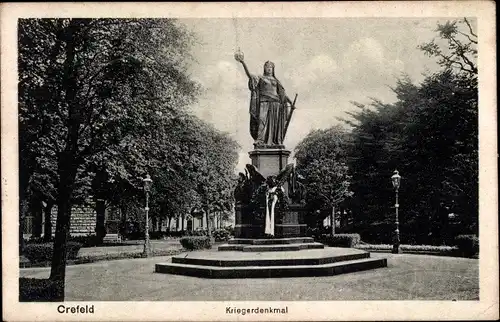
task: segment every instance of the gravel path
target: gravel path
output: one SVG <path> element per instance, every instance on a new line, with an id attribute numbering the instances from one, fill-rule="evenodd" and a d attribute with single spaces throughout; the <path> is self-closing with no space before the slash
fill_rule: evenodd
<path id="1" fill-rule="evenodd" d="M 306 300 L 479 300 L 479 260 L 460 258 L 402 254 L 398 255 L 373 253 L 372 258 L 388 257 L 388 267 L 372 270 L 327 277 L 279 278 L 261 279 L 210 279 L 154 273 L 154 264 L 169 261 L 171 257 L 157 257 L 145 259 L 126 259 L 71 266 L 67 268 L 66 301 L 190 301 L 269 300 L 282 301 Z M 49 268 L 20 269 L 20 277 L 48 278 Z"/>

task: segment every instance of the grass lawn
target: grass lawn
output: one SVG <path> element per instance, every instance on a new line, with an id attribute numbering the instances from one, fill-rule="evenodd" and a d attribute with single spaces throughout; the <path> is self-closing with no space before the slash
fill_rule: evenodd
<path id="1" fill-rule="evenodd" d="M 100 256 L 109 254 L 130 253 L 138 253 L 143 251 L 143 241 L 133 241 L 128 244 L 117 246 L 107 246 L 87 247 L 81 248 L 78 254 L 78 258 L 82 258 L 94 256 Z M 161 240 L 151 240 L 150 243 L 152 251 L 166 250 L 179 249 L 183 247 L 180 244 L 179 240 L 169 240 L 165 241 Z"/>
<path id="2" fill-rule="evenodd" d="M 191 301 L 268 300 L 284 301 L 303 300 L 479 300 L 479 261 L 474 259 L 421 255 L 401 254 L 397 255 L 372 253 L 373 258 L 384 257 L 388 258 L 388 267 L 368 271 L 325 277 L 280 278 L 262 279 L 210 279 L 154 273 L 154 264 L 167 261 L 171 257 L 157 257 L 145 259 L 126 259 L 71 266 L 67 267 L 66 301 Z M 48 278 L 50 268 L 28 268 L 20 270 L 20 277 Z"/>

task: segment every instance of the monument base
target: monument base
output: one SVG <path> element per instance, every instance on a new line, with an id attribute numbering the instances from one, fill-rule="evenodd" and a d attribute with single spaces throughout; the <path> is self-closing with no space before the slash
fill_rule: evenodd
<path id="1" fill-rule="evenodd" d="M 285 210 L 283 214 L 277 214 L 275 220 L 275 238 L 302 237 L 306 235 L 307 226 L 305 223 L 306 208 L 302 205 L 296 204 L 292 204 Z M 246 206 L 237 204 L 235 207 L 235 226 L 234 230 L 235 238 L 266 238 L 264 231 L 265 227 L 263 217 L 257 218 L 252 214 Z M 261 214 L 265 213 L 265 208 L 260 209 Z"/>
<path id="2" fill-rule="evenodd" d="M 190 252 L 181 256 L 174 256 L 171 263 L 159 263 L 155 265 L 155 273 L 162 273 L 184 275 L 208 278 L 256 278 L 289 277 L 326 276 L 387 267 L 387 258 L 370 258 L 370 253 L 355 249 L 326 247 L 319 249 L 311 249 L 296 251 L 278 251 L 272 252 L 250 251 L 208 251 Z M 263 248 L 270 245 L 252 245 L 256 247 Z"/>
<path id="3" fill-rule="evenodd" d="M 249 152 L 249 155 L 252 161 L 252 165 L 256 167 L 263 176 L 267 178 L 269 176 L 273 175 L 277 175 L 280 171 L 284 169 L 288 163 L 288 158 L 291 152 L 283 148 L 261 148 Z"/>

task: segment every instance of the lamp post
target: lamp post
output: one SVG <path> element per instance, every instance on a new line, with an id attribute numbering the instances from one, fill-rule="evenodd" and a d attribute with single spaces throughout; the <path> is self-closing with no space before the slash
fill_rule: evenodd
<path id="1" fill-rule="evenodd" d="M 395 227 L 392 253 L 397 254 L 401 253 L 400 252 L 400 247 L 399 249 L 400 244 L 399 225 L 399 217 L 398 211 L 399 207 L 398 198 L 398 191 L 400 186 L 401 176 L 400 176 L 398 171 L 396 170 L 395 169 L 394 173 L 391 178 L 393 187 L 394 187 L 395 191 Z"/>
<path id="2" fill-rule="evenodd" d="M 143 257 L 150 257 L 151 251 L 150 247 L 149 232 L 149 218 L 148 214 L 149 210 L 149 195 L 151 188 L 152 184 L 152 180 L 149 175 L 148 173 L 144 179 L 143 178 L 144 189 L 146 198 L 145 211 L 145 239 L 143 253 Z"/>

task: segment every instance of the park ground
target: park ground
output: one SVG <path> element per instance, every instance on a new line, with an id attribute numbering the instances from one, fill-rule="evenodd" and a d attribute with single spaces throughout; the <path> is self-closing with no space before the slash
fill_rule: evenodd
<path id="1" fill-rule="evenodd" d="M 211 279 L 154 273 L 155 263 L 170 262 L 171 256 L 103 261 L 87 264 L 67 266 L 65 301 L 190 301 L 273 300 L 277 301 L 312 300 L 473 300 L 479 300 L 479 263 L 477 259 L 405 254 L 371 253 L 372 258 L 384 257 L 388 259 L 388 267 L 372 270 L 326 277 L 235 279 Z M 20 268 L 20 277 L 47 278 L 50 273 L 50 268 Z"/>

